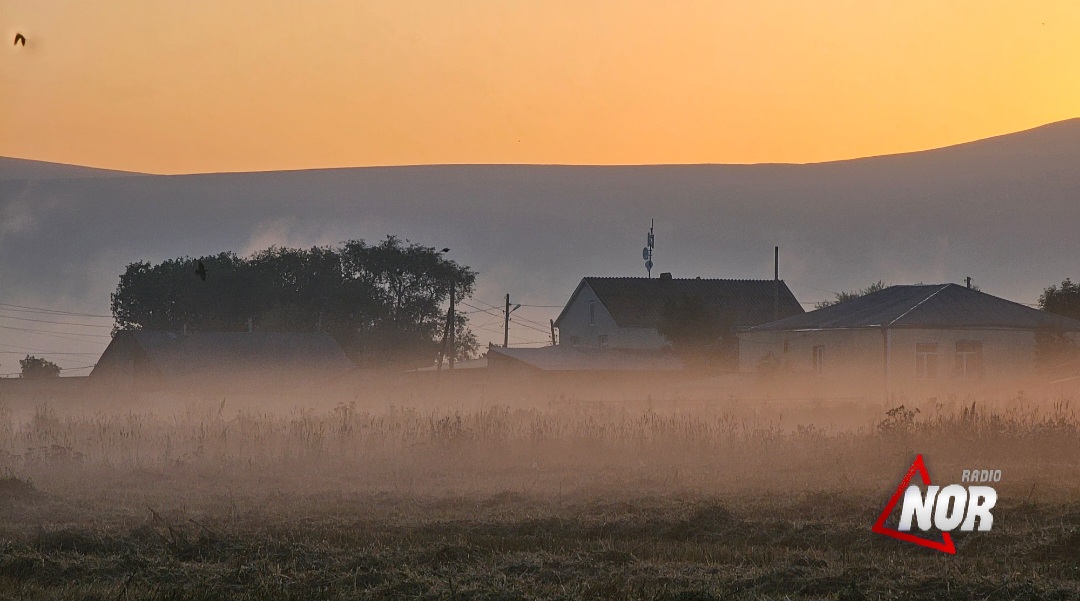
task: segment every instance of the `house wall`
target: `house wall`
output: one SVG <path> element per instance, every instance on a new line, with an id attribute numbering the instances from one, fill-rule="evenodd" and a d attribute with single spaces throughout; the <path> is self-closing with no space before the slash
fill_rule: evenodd
<path id="1" fill-rule="evenodd" d="M 91 383 L 95 386 L 106 386 L 116 388 L 130 388 L 135 384 L 137 346 L 133 339 L 125 334 L 113 339 L 97 362 L 89 377 Z"/>
<path id="2" fill-rule="evenodd" d="M 761 365 L 770 354 L 777 359 L 779 373 L 813 383 L 813 387 L 892 394 L 941 394 L 975 392 L 1013 393 L 1029 384 L 1035 376 L 1035 335 L 1031 330 L 920 329 L 893 328 L 884 333 L 878 328 L 867 329 L 740 333 L 739 338 L 739 368 L 741 372 L 762 372 Z M 977 378 L 958 377 L 954 372 L 957 341 L 978 341 L 982 343 L 982 371 Z M 938 344 L 936 378 L 919 378 L 916 372 L 916 346 L 919 342 Z M 821 374 L 816 372 L 814 362 L 814 347 L 821 347 Z"/>
<path id="3" fill-rule="evenodd" d="M 592 347 L 605 346 L 612 348 L 631 349 L 648 349 L 669 346 L 669 342 L 653 328 L 635 327 L 620 327 L 586 282 L 572 300 L 559 323 L 559 343 L 570 345 L 576 344 L 580 346 Z M 595 302 L 595 319 L 591 325 L 589 316 L 589 301 Z M 601 336 L 606 336 L 606 345 L 601 343 Z"/>
<path id="4" fill-rule="evenodd" d="M 1011 394 L 1029 385 L 1036 377 L 1035 352 L 1035 333 L 1030 330 L 956 330 L 894 329 L 889 331 L 889 373 L 891 386 L 897 390 L 931 393 L 935 391 L 960 393 L 969 391 L 1004 394 Z M 964 378 L 955 373 L 956 345 L 960 341 L 977 341 L 982 343 L 982 373 L 977 378 Z M 934 379 L 919 378 L 916 373 L 916 343 L 938 343 L 938 373 Z"/>
<path id="5" fill-rule="evenodd" d="M 777 373 L 803 378 L 812 378 L 815 387 L 838 389 L 844 388 L 880 390 L 884 380 L 883 339 L 879 330 L 828 330 L 801 332 L 752 332 L 739 334 L 739 372 L 759 372 L 767 357 L 775 357 Z M 822 369 L 820 375 L 816 372 L 814 364 L 814 347 L 822 347 Z"/>

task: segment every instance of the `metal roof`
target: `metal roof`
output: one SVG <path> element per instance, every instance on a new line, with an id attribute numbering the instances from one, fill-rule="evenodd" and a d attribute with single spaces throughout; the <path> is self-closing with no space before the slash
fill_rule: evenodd
<path id="1" fill-rule="evenodd" d="M 131 356 L 118 348 L 132 344 L 137 345 L 152 368 L 166 378 L 178 378 L 197 375 L 235 376 L 241 373 L 265 372 L 313 374 L 342 374 L 355 368 L 333 337 L 326 333 L 240 332 L 193 332 L 186 334 L 157 331 L 127 331 L 118 333 L 103 354 L 97 366 L 107 368 L 113 354 L 109 351 L 116 348 L 117 361 Z"/>
<path id="2" fill-rule="evenodd" d="M 538 348 L 513 348 L 491 347 L 488 351 L 489 365 L 494 366 L 509 359 L 523 363 L 541 371 L 679 371 L 684 369 L 684 364 L 673 352 L 662 350 L 634 351 L 557 345 Z"/>
<path id="3" fill-rule="evenodd" d="M 754 280 L 678 278 L 606 277 L 585 277 L 581 282 L 555 323 L 559 324 L 584 285 L 589 286 L 620 327 L 655 327 L 659 324 L 666 301 L 684 296 L 697 297 L 706 306 L 737 326 L 752 326 L 772 321 L 774 317 L 774 280 Z M 781 318 L 804 313 L 803 309 L 784 281 L 779 280 L 779 314 Z"/>
<path id="4" fill-rule="evenodd" d="M 1080 321 L 1051 314 L 979 291 L 955 284 L 936 284 L 932 285 L 898 285 L 814 311 L 750 328 L 748 332 L 879 327 L 901 328 L 905 327 L 926 328 L 988 328 L 1031 329 L 1050 328 L 1080 332 Z"/>

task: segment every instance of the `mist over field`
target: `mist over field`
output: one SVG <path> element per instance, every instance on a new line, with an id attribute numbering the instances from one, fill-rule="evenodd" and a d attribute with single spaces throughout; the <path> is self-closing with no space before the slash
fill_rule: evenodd
<path id="1" fill-rule="evenodd" d="M 0 163 L 0 255 L 20 258 L 0 266 L 6 302 L 106 315 L 118 276 L 129 262 L 233 250 L 242 254 L 275 245 L 307 246 L 360 238 L 375 242 L 389 234 L 452 251 L 450 257 L 479 271 L 476 299 L 497 305 L 507 291 L 520 303 L 561 306 L 583 275 L 645 275 L 640 254 L 650 219 L 656 218 L 656 272 L 671 271 L 677 277 L 770 278 L 773 245 L 781 246 L 781 274 L 801 302 L 811 303 L 869 283 L 960 282 L 969 275 L 987 293 L 1033 304 L 1044 287 L 1073 275 L 1080 244 L 1073 229 L 1080 217 L 1074 191 L 1080 188 L 1080 120 L 1070 120 L 1023 132 L 933 151 L 819 164 L 616 166 L 456 165 L 168 176 L 122 175 L 3 159 Z M 3 342 L 34 347 L 18 332 L 4 331 Z M 543 324 L 559 309 L 534 310 L 528 317 Z M 72 344 L 79 351 L 102 350 L 103 340 Z M 482 333 L 481 343 L 497 336 Z"/>
<path id="2" fill-rule="evenodd" d="M 748 599 L 977 598 L 1027 599 L 1070 598 L 1077 594 L 1076 547 L 1080 531 L 1075 490 L 1080 462 L 1080 425 L 1074 398 L 1006 395 L 992 399 L 953 396 L 916 399 L 797 399 L 798 389 L 769 391 L 784 398 L 736 397 L 721 391 L 675 385 L 666 396 L 655 390 L 613 394 L 608 385 L 571 394 L 519 379 L 476 386 L 445 379 L 364 386 L 261 398 L 150 395 L 135 405 L 113 396 L 66 403 L 6 403 L 0 413 L 0 590 L 25 598 L 366 599 L 392 598 L 719 599 L 734 593 Z M 936 484 L 958 482 L 964 469 L 1002 469 L 992 532 L 953 533 L 958 555 L 948 557 L 871 533 L 870 526 L 917 452 L 923 454 Z"/>

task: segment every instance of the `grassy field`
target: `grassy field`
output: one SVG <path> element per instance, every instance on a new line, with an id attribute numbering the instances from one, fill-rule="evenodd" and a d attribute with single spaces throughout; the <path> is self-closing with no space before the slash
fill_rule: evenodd
<path id="1" fill-rule="evenodd" d="M 0 597 L 22 599 L 948 599 L 1080 599 L 1080 423 L 1067 402 L 1013 399 L 991 410 L 958 402 L 881 412 L 861 425 L 838 427 L 790 418 L 800 407 L 765 412 L 728 405 L 675 413 L 604 406 L 517 409 L 500 407 L 424 411 L 396 409 L 369 413 L 348 405 L 275 414 L 193 405 L 166 412 L 65 413 L 44 405 L 28 416 L 0 414 Z M 923 453 L 935 482 L 959 482 L 960 469 L 1002 469 L 993 531 L 954 535 L 959 553 L 949 556 L 870 533 L 870 526 L 916 453 Z"/>

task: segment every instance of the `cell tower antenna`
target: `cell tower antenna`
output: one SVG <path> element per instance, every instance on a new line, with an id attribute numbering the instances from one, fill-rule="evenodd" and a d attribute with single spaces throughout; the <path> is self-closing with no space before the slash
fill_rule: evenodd
<path id="1" fill-rule="evenodd" d="M 646 245 L 643 249 L 642 254 L 647 272 L 647 277 L 651 279 L 651 270 L 654 264 L 652 260 L 654 248 L 654 219 L 650 219 L 650 228 L 648 232 Z"/>

